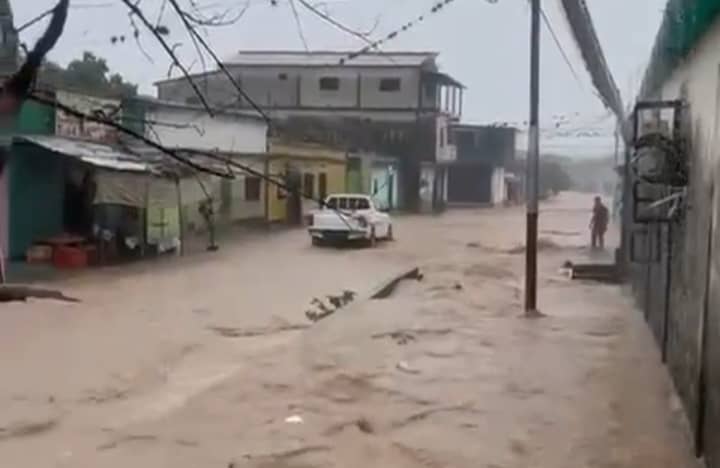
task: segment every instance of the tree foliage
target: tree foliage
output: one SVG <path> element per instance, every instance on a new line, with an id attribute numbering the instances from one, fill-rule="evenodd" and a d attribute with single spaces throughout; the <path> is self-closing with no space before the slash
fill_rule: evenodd
<path id="1" fill-rule="evenodd" d="M 540 165 L 539 182 L 539 187 L 541 196 L 546 196 L 571 189 L 573 184 L 571 178 L 563 166 L 559 161 L 541 161 Z"/>
<path id="2" fill-rule="evenodd" d="M 119 73 L 111 73 L 105 59 L 94 54 L 86 51 L 81 58 L 73 60 L 64 68 L 54 62 L 46 62 L 40 74 L 40 83 L 61 89 L 78 90 L 92 94 L 122 97 L 129 97 L 137 95 L 137 85 L 125 81 Z"/>

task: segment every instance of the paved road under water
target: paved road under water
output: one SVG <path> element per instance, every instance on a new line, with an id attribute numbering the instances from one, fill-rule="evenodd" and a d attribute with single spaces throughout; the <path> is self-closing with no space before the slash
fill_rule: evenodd
<path id="1" fill-rule="evenodd" d="M 544 205 L 541 217 L 540 305 L 547 317 L 536 320 L 521 319 L 524 214 L 521 208 L 452 211 L 437 217 L 398 217 L 395 230 L 398 240 L 372 249 L 315 249 L 302 231 L 253 237 L 206 256 L 112 270 L 55 284 L 84 301 L 79 305 L 36 302 L 3 306 L 0 310 L 0 459 L 5 467 L 254 467 L 259 468 L 346 467 L 522 467 L 675 468 L 695 466 L 677 401 L 646 326 L 620 287 L 571 282 L 558 271 L 564 260 L 587 259 L 586 242 L 591 197 L 566 193 Z M 359 293 L 356 301 L 318 323 L 310 323 L 305 314 L 314 298 L 340 294 L 347 289 Z M 385 300 L 364 299 L 380 281 L 412 265 L 421 266 L 423 281 L 406 280 Z"/>

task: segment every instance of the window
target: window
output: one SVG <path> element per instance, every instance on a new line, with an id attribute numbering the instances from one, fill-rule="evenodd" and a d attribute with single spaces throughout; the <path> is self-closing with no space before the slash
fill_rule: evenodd
<path id="1" fill-rule="evenodd" d="M 303 193 L 306 198 L 314 198 L 314 174 L 310 173 L 305 173 L 303 177 Z"/>
<path id="2" fill-rule="evenodd" d="M 329 91 L 335 91 L 339 90 L 339 78 L 335 77 L 321 77 L 319 80 L 319 86 L 320 90 Z"/>
<path id="3" fill-rule="evenodd" d="M 349 208 L 352 210 L 366 210 L 370 209 L 370 204 L 367 198 L 353 198 L 349 200 Z"/>
<path id="4" fill-rule="evenodd" d="M 245 177 L 245 201 L 260 201 L 261 183 L 260 178 L 256 177 Z"/>
<path id="5" fill-rule="evenodd" d="M 401 86 L 401 80 L 398 78 L 381 78 L 379 86 L 379 90 L 382 92 L 396 92 L 400 90 Z"/>
<path id="6" fill-rule="evenodd" d="M 328 199 L 326 206 L 330 209 L 335 210 L 339 209 L 338 208 L 338 199 L 333 197 L 333 198 Z"/>
<path id="7" fill-rule="evenodd" d="M 321 200 L 324 200 L 327 196 L 327 174 L 325 173 L 321 173 L 319 174 L 318 183 L 318 195 Z"/>

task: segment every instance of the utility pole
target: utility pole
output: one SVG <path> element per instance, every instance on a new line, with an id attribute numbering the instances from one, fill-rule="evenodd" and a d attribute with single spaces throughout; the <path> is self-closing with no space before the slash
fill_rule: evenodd
<path id="1" fill-rule="evenodd" d="M 525 315 L 529 317 L 537 316 L 537 253 L 539 205 L 538 201 L 539 195 L 539 95 L 540 63 L 540 24 L 541 0 L 531 0 L 530 73 L 530 111 L 528 141 L 528 149 L 526 174 L 527 202 L 526 253 Z"/>

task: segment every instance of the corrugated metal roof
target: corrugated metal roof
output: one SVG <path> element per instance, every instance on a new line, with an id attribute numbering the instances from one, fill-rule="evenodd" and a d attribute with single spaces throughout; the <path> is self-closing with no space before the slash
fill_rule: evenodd
<path id="1" fill-rule="evenodd" d="M 649 64 L 646 70 L 640 93 L 640 99 L 650 98 L 670 77 L 673 72 L 682 62 L 720 17 L 720 3 L 716 0 L 668 0 L 664 12 L 664 17 L 656 37 Z"/>
<path id="2" fill-rule="evenodd" d="M 352 59 L 346 59 L 354 51 L 315 51 L 311 52 L 299 51 L 239 51 L 224 62 L 229 65 L 270 66 L 338 66 L 344 58 L 344 66 L 369 66 L 373 67 L 382 66 L 392 67 L 403 66 L 419 67 L 436 58 L 438 54 L 434 52 L 379 52 L 362 54 Z"/>
<path id="3" fill-rule="evenodd" d="M 107 145 L 55 136 L 22 136 L 14 138 L 16 141 L 34 144 L 53 152 L 73 157 L 93 166 L 118 171 L 143 172 L 151 172 L 151 166 L 132 154 Z"/>

